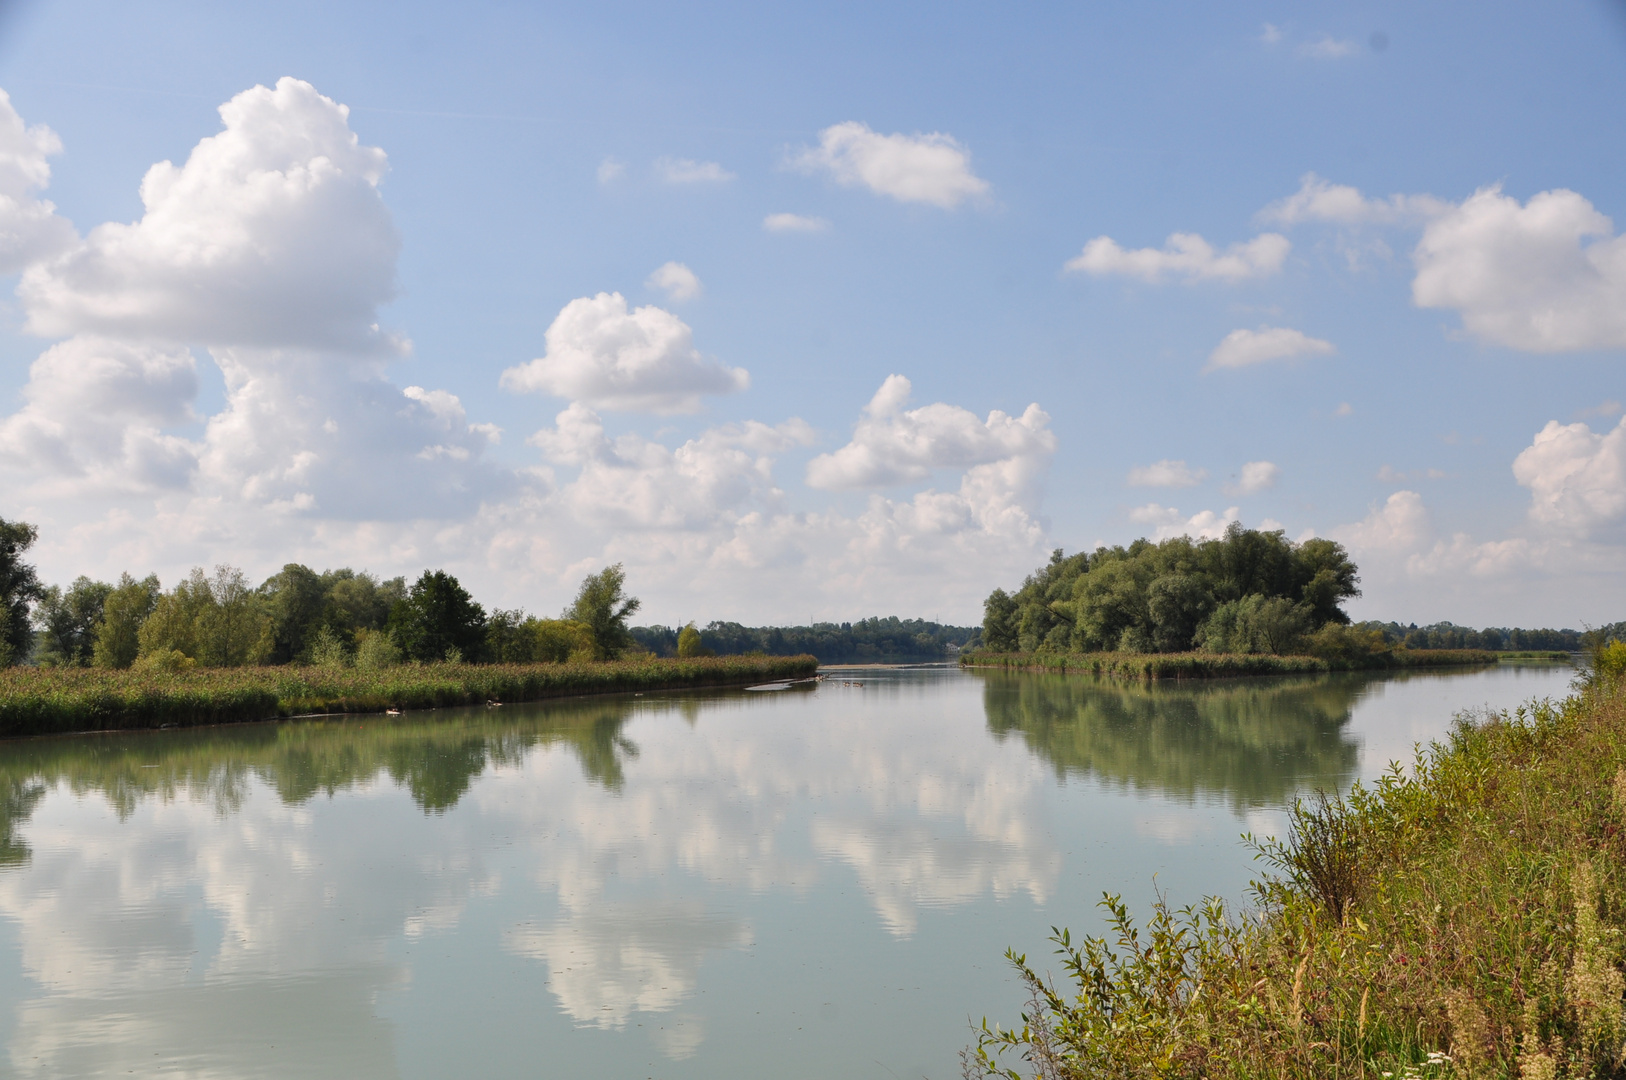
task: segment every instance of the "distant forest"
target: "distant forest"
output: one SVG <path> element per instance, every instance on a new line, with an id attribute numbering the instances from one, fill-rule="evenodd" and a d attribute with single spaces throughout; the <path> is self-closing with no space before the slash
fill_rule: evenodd
<path id="1" fill-rule="evenodd" d="M 700 646 L 714 655 L 733 655 L 760 652 L 770 655 L 812 654 L 825 664 L 926 662 L 941 661 L 980 643 L 981 628 L 950 626 L 918 619 L 906 620 L 894 616 L 839 623 L 827 622 L 807 626 L 749 627 L 734 622 L 714 621 L 698 629 Z M 631 635 L 642 647 L 660 656 L 677 655 L 682 627 L 643 626 L 630 628 Z"/>

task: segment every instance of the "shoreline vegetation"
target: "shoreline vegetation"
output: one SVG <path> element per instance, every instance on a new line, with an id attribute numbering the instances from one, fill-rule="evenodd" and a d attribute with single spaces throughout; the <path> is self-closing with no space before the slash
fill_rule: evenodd
<path id="1" fill-rule="evenodd" d="M 1626 914 L 1626 642 L 1595 642 L 1573 696 L 1474 719 L 1463 714 L 1449 738 L 1419 751 L 1413 764 L 1338 797 L 1321 793 L 1294 806 L 1286 840 L 1244 838 L 1267 868 L 1240 912 L 1216 898 L 1175 910 L 1160 895 L 1140 926 L 1120 896 L 1103 897 L 1108 932 L 1075 940 L 1067 930 L 1053 930 L 1057 979 L 1013 949 L 1006 954 L 1030 996 L 1020 1024 L 1008 1029 L 982 1021 L 977 1044 L 963 1054 L 964 1075 L 1069 1080 L 1077 1078 L 1362 1078 L 1398 1080 L 1468 1077 L 1544 1080 L 1626 1077 L 1626 980 L 1621 967 Z"/>
<path id="2" fill-rule="evenodd" d="M 1013 670 L 1065 674 L 1082 674 L 1130 679 L 1195 679 L 1318 673 L 1335 671 L 1390 670 L 1487 665 L 1499 663 L 1502 655 L 1488 650 L 1415 649 L 1381 651 L 1343 657 L 1257 653 L 1137 653 L 1115 652 L 1073 653 L 1018 652 L 1002 653 L 979 651 L 963 654 L 959 661 L 961 668 Z M 1520 654 L 1509 659 L 1571 660 L 1568 653 Z"/>
<path id="3" fill-rule="evenodd" d="M 412 663 L 374 670 L 337 666 L 194 668 L 174 671 L 67 667 L 13 667 L 0 669 L 0 738 L 99 731 L 213 725 L 326 714 L 359 714 L 499 703 L 513 704 L 568 696 L 746 686 L 808 678 L 817 672 L 818 660 L 807 655 L 792 657 L 655 658 L 527 664 Z"/>

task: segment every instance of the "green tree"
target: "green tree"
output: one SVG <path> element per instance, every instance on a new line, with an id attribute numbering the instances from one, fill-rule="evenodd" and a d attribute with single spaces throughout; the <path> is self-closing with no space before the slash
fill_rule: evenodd
<path id="1" fill-rule="evenodd" d="M 37 539 L 37 529 L 32 525 L 21 521 L 9 522 L 0 517 L 0 607 L 5 614 L 0 620 L 0 663 L 9 664 L 18 662 L 29 655 L 32 639 L 30 620 L 30 606 L 44 594 L 34 567 L 22 561 L 23 554 Z"/>
<path id="2" fill-rule="evenodd" d="M 101 620 L 94 629 L 93 662 L 95 666 L 109 668 L 128 668 L 140 654 L 139 630 L 153 610 L 161 591 L 159 579 L 153 574 L 138 582 L 127 572 L 122 574 L 119 583 L 108 595 L 103 605 Z"/>
<path id="3" fill-rule="evenodd" d="M 138 633 L 139 649 L 138 660 L 157 654 L 167 655 L 176 651 L 194 660 L 199 656 L 198 625 L 203 612 L 214 602 L 206 576 L 201 568 L 194 568 L 190 575 L 171 590 L 158 596 L 151 612 L 143 622 Z"/>
<path id="4" fill-rule="evenodd" d="M 305 565 L 289 563 L 259 587 L 265 616 L 269 619 L 270 641 L 269 662 L 286 663 L 307 657 L 313 633 L 323 624 L 329 601 L 329 583 Z"/>
<path id="5" fill-rule="evenodd" d="M 996 588 L 984 602 L 983 638 L 982 643 L 984 648 L 997 652 L 1011 652 L 1019 649 L 1019 634 L 1020 624 L 1018 604 L 1005 590 Z"/>
<path id="6" fill-rule="evenodd" d="M 197 653 L 190 654 L 202 664 L 213 667 L 233 667 L 263 660 L 271 645 L 270 620 L 263 610 L 261 599 L 251 587 L 241 570 L 228 565 L 218 565 L 204 587 L 210 602 L 202 606 L 197 618 L 196 629 Z"/>
<path id="7" fill-rule="evenodd" d="M 486 621 L 484 655 L 491 661 L 497 663 L 525 663 L 535 660 L 535 637 L 527 631 L 527 620 L 523 611 L 518 609 L 510 610 L 494 609 Z"/>
<path id="8" fill-rule="evenodd" d="M 389 629 L 396 642 L 410 659 L 434 661 L 455 658 L 473 662 L 481 658 L 485 632 L 485 612 L 454 577 L 444 572 L 426 570 L 404 599 L 396 604 L 390 616 Z"/>
<path id="9" fill-rule="evenodd" d="M 532 642 L 532 660 L 539 662 L 591 661 L 598 655 L 592 630 L 585 624 L 570 619 L 529 619 L 525 625 Z"/>
<path id="10" fill-rule="evenodd" d="M 636 643 L 627 628 L 627 619 L 641 607 L 639 598 L 624 596 L 625 573 L 622 564 L 618 563 L 584 579 L 573 604 L 563 614 L 563 618 L 585 624 L 591 631 L 595 645 L 596 659 L 616 657 Z"/>
<path id="11" fill-rule="evenodd" d="M 102 617 L 105 601 L 113 589 L 112 585 L 79 576 L 66 591 L 52 585 L 45 589 L 34 612 L 36 635 L 35 660 L 43 665 L 88 666 L 93 658 L 95 629 Z"/>
<path id="12" fill-rule="evenodd" d="M 690 622 L 681 629 L 677 637 L 676 655 L 681 658 L 695 658 L 711 656 L 715 653 L 703 644 L 701 635 L 694 623 Z"/>

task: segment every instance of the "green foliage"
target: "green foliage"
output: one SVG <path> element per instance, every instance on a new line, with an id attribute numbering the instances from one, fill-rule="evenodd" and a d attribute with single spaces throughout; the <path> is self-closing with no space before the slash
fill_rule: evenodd
<path id="1" fill-rule="evenodd" d="M 1155 543 L 1142 539 L 1130 545 L 1065 556 L 1058 548 L 1048 565 L 1029 577 L 1013 596 L 997 589 L 984 603 L 983 641 L 991 650 L 1028 652 L 1185 652 L 1201 645 L 1210 651 L 1283 652 L 1299 647 L 1303 636 L 1325 625 L 1349 623 L 1340 604 L 1359 594 L 1357 570 L 1340 544 L 1320 538 L 1295 545 L 1280 532 L 1249 531 L 1234 523 L 1220 539 L 1200 541 L 1182 537 Z"/>
<path id="2" fill-rule="evenodd" d="M 1626 648 L 1599 652 L 1578 695 L 1460 723 L 1450 737 L 1370 785 L 1356 784 L 1346 798 L 1319 797 L 1296 805 L 1287 840 L 1255 845 L 1269 871 L 1254 885 L 1256 908 L 1238 918 L 1215 901 L 1175 912 L 1158 900 L 1142 932 L 1118 896 L 1105 899 L 1110 932 L 1075 944 L 1066 931 L 1055 931 L 1065 986 L 1052 985 L 1020 955 L 1010 954 L 1032 1003 L 1014 1030 L 984 1024 L 967 1072 L 1014 1077 L 1017 1055 L 1044 1078 L 1354 1077 L 1626 1078 L 1626 977 L 1621 974 L 1626 923 L 1626 695 L 1606 672 L 1626 668 Z"/>
<path id="3" fill-rule="evenodd" d="M 473 661 L 480 659 L 484 648 L 485 612 L 454 577 L 442 571 L 426 570 L 390 614 L 388 630 L 407 658 L 423 662 L 444 661 L 455 649 L 458 656 Z"/>
<path id="4" fill-rule="evenodd" d="M 433 664 L 364 667 L 370 641 L 388 638 L 376 632 L 364 638 L 355 667 L 189 667 L 186 654 L 151 652 L 132 669 L 14 667 L 0 672 L 0 738 L 78 731 L 226 723 L 314 713 L 363 712 L 537 700 L 558 696 L 741 685 L 811 676 L 818 665 L 813 657 L 734 657 L 685 660 L 649 658 L 622 661 L 511 665 Z"/>
<path id="5" fill-rule="evenodd" d="M 30 606 L 44 594 L 33 566 L 22 561 L 22 556 L 38 538 L 37 529 L 32 525 L 21 521 L 11 522 L 0 517 L 0 664 L 14 664 L 27 657 L 31 649 Z"/>
<path id="6" fill-rule="evenodd" d="M 355 661 L 341 636 L 329 626 L 322 625 L 312 634 L 306 649 L 310 664 L 317 667 L 332 668 L 351 666 Z"/>
<path id="7" fill-rule="evenodd" d="M 403 658 L 402 652 L 388 632 L 383 630 L 360 630 L 358 635 L 355 659 L 355 666 L 364 671 L 377 671 L 393 667 L 401 663 Z"/>
<path id="8" fill-rule="evenodd" d="M 558 663 L 591 661 L 600 655 L 593 632 L 587 624 L 569 619 L 533 619 L 527 621 L 527 631 L 530 637 L 533 661 Z"/>
<path id="9" fill-rule="evenodd" d="M 94 628 L 93 664 L 105 668 L 126 668 L 135 662 L 140 653 L 139 631 L 154 609 L 161 591 L 159 579 L 153 574 L 138 582 L 126 571 L 104 601 L 101 620 Z"/>
<path id="10" fill-rule="evenodd" d="M 1311 615 L 1308 608 L 1281 597 L 1268 598 L 1260 594 L 1251 595 L 1220 604 L 1196 632 L 1195 643 L 1203 651 L 1221 653 L 1288 655 L 1303 652 Z"/>
<path id="11" fill-rule="evenodd" d="M 207 667 L 232 667 L 261 661 L 271 644 L 270 618 L 263 611 L 263 601 L 249 586 L 241 570 L 221 564 L 210 577 L 200 567 L 168 593 L 160 594 L 137 634 L 139 660 L 155 654 L 179 653 Z"/>
<path id="12" fill-rule="evenodd" d="M 701 635 L 692 621 L 681 629 L 678 635 L 676 645 L 676 655 L 681 658 L 689 658 L 715 655 L 712 651 L 703 644 Z"/>
<path id="13" fill-rule="evenodd" d="M 290 563 L 262 584 L 259 590 L 269 622 L 268 661 L 272 663 L 287 663 L 307 655 L 312 635 L 322 626 L 329 600 L 329 588 L 319 575 L 304 565 Z"/>
<path id="14" fill-rule="evenodd" d="M 88 666 L 93 660 L 96 627 L 102 618 L 105 603 L 114 587 L 80 575 L 66 591 L 52 585 L 44 589 L 33 614 L 35 633 L 35 662 L 50 665 Z"/>
<path id="15" fill-rule="evenodd" d="M 637 645 L 627 626 L 627 619 L 641 607 L 639 598 L 624 596 L 625 573 L 622 564 L 618 563 L 584 579 L 573 603 L 563 614 L 564 619 L 587 625 L 592 635 L 597 658 L 604 659 L 618 656 Z"/>

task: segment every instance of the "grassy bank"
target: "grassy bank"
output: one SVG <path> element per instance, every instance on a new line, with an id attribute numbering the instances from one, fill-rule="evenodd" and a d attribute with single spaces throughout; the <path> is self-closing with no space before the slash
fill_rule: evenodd
<path id="1" fill-rule="evenodd" d="M 1055 937 L 1063 985 L 1041 978 L 1023 956 L 1010 956 L 1033 997 L 1016 1030 L 985 1026 L 979 1047 L 968 1055 L 968 1074 L 1053 1077 L 1488 1078 L 1626 1077 L 1626 1017 L 1621 963 L 1626 897 L 1626 643 L 1608 648 L 1577 696 L 1459 725 L 1448 740 L 1421 754 L 1409 774 L 1397 772 L 1342 799 L 1319 798 L 1296 808 L 1289 840 L 1256 845 L 1270 872 L 1255 885 L 1255 908 L 1237 916 L 1217 900 L 1175 912 L 1160 904 L 1139 928 L 1117 896 L 1103 900 L 1112 929 L 1106 938 Z"/>
<path id="2" fill-rule="evenodd" d="M 1221 654 L 1198 652 L 1144 654 L 1113 652 L 1075 653 L 1000 653 L 977 651 L 961 655 L 961 667 L 1073 673 L 1145 679 L 1174 678 L 1210 678 L 1337 671 L 1401 669 L 1491 664 L 1498 661 L 1498 653 L 1481 650 L 1394 650 L 1351 659 L 1327 659 L 1311 656 L 1281 656 L 1266 654 Z"/>
<path id="3" fill-rule="evenodd" d="M 228 723 L 316 713 L 363 713 L 484 703 L 491 700 L 512 703 L 570 695 L 742 685 L 808 676 L 818 668 L 814 657 L 755 657 L 648 659 L 594 663 L 499 665 L 428 664 L 369 671 L 348 668 L 254 667 L 203 669 L 173 673 L 77 668 L 0 668 L 0 737 L 99 730 Z"/>

